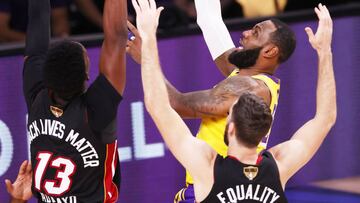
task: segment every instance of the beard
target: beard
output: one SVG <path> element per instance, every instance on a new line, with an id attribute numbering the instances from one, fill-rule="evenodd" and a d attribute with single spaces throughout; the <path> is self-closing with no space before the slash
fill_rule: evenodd
<path id="1" fill-rule="evenodd" d="M 237 68 L 242 69 L 248 69 L 253 66 L 255 65 L 261 51 L 262 47 L 260 47 L 256 48 L 243 50 L 236 50 L 230 54 L 228 58 L 229 62 L 237 67 Z"/>
<path id="2" fill-rule="evenodd" d="M 229 124 L 227 122 L 224 134 L 224 142 L 226 145 L 227 147 L 229 145 L 228 134 L 228 128 Z"/>

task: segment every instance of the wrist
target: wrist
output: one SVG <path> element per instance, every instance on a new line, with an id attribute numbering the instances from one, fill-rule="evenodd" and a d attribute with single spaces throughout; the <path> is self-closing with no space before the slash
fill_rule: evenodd
<path id="1" fill-rule="evenodd" d="M 26 200 L 18 199 L 14 197 L 12 197 L 10 203 L 26 203 L 27 201 Z"/>
<path id="2" fill-rule="evenodd" d="M 320 57 L 320 55 L 327 55 L 332 53 L 332 51 L 331 47 L 327 47 L 329 48 L 325 48 L 319 49 L 318 48 L 317 53 Z"/>
<path id="3" fill-rule="evenodd" d="M 141 34 L 140 35 L 141 39 L 143 43 L 147 41 L 156 39 L 156 33 L 143 33 Z"/>

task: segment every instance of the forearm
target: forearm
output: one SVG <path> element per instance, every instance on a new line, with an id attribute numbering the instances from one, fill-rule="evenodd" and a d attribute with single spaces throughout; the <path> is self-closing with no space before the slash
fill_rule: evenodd
<path id="1" fill-rule="evenodd" d="M 105 0 L 103 19 L 104 30 L 104 34 L 105 40 L 111 43 L 120 43 L 119 46 L 126 46 L 127 36 L 127 2 L 123 0 Z M 123 37 L 126 36 L 125 38 Z"/>
<path id="2" fill-rule="evenodd" d="M 198 142 L 202 142 L 194 138 L 189 130 L 177 113 L 171 108 L 165 80 L 160 66 L 155 35 L 143 40 L 141 68 L 145 103 L 147 110 L 151 116 L 160 132 L 167 146 L 179 162 L 188 169 L 192 169 L 197 164 L 202 163 L 201 161 L 206 151 L 201 151 Z M 197 152 L 196 156 L 194 156 L 194 152 Z M 205 167 L 208 165 L 202 165 Z"/>
<path id="3" fill-rule="evenodd" d="M 170 103 L 173 109 L 178 112 L 182 117 L 182 111 L 181 111 L 183 104 L 182 105 L 183 101 L 182 103 L 183 94 L 176 89 L 164 76 L 164 79 L 166 86 Z"/>
<path id="4" fill-rule="evenodd" d="M 319 61 L 318 76 L 318 80 L 316 96 L 316 114 L 315 118 L 320 118 L 325 120 L 331 127 L 334 123 L 336 119 L 337 110 L 336 101 L 336 88 L 334 75 L 332 57 L 332 53 L 330 49 L 325 51 L 319 51 L 318 54 Z"/>
<path id="5" fill-rule="evenodd" d="M 127 37 L 127 1 L 121 0 L 106 0 L 104 7 L 104 14 L 103 18 L 104 26 L 104 40 L 101 52 L 100 59 L 100 63 L 99 70 L 109 81 L 119 94 L 122 94 L 124 90 L 126 81 L 126 62 L 125 53 Z"/>
<path id="6" fill-rule="evenodd" d="M 300 140 L 303 145 L 302 156 L 306 157 L 303 162 L 305 163 L 311 158 L 318 149 L 325 138 L 328 134 L 331 128 L 334 124 L 336 119 L 336 90 L 335 83 L 332 60 L 332 54 L 330 50 L 325 52 L 318 52 L 319 61 L 318 76 L 317 88 L 316 95 L 316 113 L 314 118 L 309 121 L 296 132 L 292 139 Z"/>
<path id="7" fill-rule="evenodd" d="M 49 0 L 29 0 L 29 15 L 28 28 L 26 36 L 26 43 L 25 56 L 34 55 L 46 54 L 49 46 L 50 36 L 50 4 Z"/>
<path id="8" fill-rule="evenodd" d="M 197 22 L 203 33 L 204 38 L 209 50 L 211 55 L 217 66 L 220 70 L 225 76 L 229 75 L 231 71 L 234 67 L 228 62 L 228 58 L 229 52 L 235 48 L 235 46 L 232 40 L 229 32 L 222 18 L 220 0 L 209 0 L 211 1 L 203 0 L 195 0 L 195 4 L 197 12 Z"/>
<path id="9" fill-rule="evenodd" d="M 141 69 L 142 75 L 142 79 L 144 91 L 144 97 L 145 103 L 150 114 L 156 115 L 157 116 L 156 112 L 160 109 L 165 108 L 164 106 L 170 105 L 170 103 L 163 75 L 160 66 L 156 38 L 155 34 L 151 35 L 145 39 L 144 38 L 141 50 L 142 54 L 141 62 L 142 66 Z"/>

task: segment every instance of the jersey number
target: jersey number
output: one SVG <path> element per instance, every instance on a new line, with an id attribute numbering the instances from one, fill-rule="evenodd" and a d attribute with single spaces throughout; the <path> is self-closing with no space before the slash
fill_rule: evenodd
<path id="1" fill-rule="evenodd" d="M 44 189 L 48 194 L 53 195 L 61 195 L 66 192 L 70 189 L 72 183 L 71 176 L 75 173 L 76 167 L 74 163 L 70 159 L 63 157 L 53 157 L 52 158 L 53 154 L 49 152 L 39 152 L 36 158 L 38 162 L 35 168 L 35 188 L 40 191 L 42 184 Z M 47 167 L 51 167 L 56 169 L 56 175 L 55 180 L 47 180 L 49 179 L 42 180 L 45 171 Z"/>

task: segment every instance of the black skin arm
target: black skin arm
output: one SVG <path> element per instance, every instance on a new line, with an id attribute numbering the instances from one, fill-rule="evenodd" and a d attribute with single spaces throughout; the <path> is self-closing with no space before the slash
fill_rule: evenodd
<path id="1" fill-rule="evenodd" d="M 101 51 L 100 62 L 100 71 L 109 81 L 118 93 L 122 95 L 125 87 L 126 77 L 126 68 L 125 70 L 126 62 L 125 55 L 126 51 L 127 31 L 127 0 L 105 0 L 103 20 L 104 32 L 104 40 Z"/>
<path id="2" fill-rule="evenodd" d="M 222 74 L 227 77 L 228 76 L 233 72 L 236 67 L 236 66 L 230 63 L 228 59 L 229 55 L 234 51 L 236 50 L 236 48 L 232 48 L 225 52 L 214 60 L 215 63 L 217 67 Z"/>
<path id="3" fill-rule="evenodd" d="M 29 0 L 29 15 L 28 28 L 26 38 L 26 45 L 25 56 L 40 55 L 45 55 L 48 49 L 50 40 L 50 15 L 51 9 L 49 0 Z"/>
<path id="4" fill-rule="evenodd" d="M 50 41 L 50 15 L 51 9 L 49 0 L 29 0 L 29 10 L 28 27 L 26 39 L 25 58 L 23 73 L 23 88 L 24 94 L 28 109 L 30 109 L 31 104 L 34 99 L 39 91 L 43 88 L 43 66 L 48 49 Z"/>
<path id="5" fill-rule="evenodd" d="M 270 92 L 265 83 L 247 76 L 236 76 L 225 79 L 212 89 L 185 93 L 180 92 L 167 81 L 166 83 L 171 105 L 182 118 L 194 118 L 217 117 L 223 117 L 227 116 L 230 108 L 237 99 L 245 92 L 252 92 L 264 99 L 264 100 L 269 106 L 271 96 Z"/>

